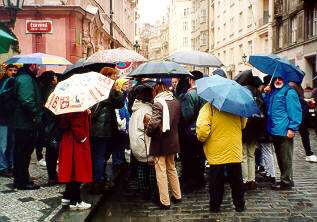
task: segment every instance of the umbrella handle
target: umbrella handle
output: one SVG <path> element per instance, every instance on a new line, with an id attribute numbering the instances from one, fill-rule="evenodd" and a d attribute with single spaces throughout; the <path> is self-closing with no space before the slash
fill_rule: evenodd
<path id="1" fill-rule="evenodd" d="M 277 68 L 279 64 L 277 64 L 273 73 L 271 79 L 269 83 L 270 86 L 275 75 Z"/>

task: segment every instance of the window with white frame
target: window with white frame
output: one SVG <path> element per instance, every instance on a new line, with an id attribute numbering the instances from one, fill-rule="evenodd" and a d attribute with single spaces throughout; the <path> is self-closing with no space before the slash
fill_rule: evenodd
<path id="1" fill-rule="evenodd" d="M 224 64 L 227 64 L 227 56 L 226 51 L 223 51 L 223 57 L 222 62 L 223 60 Z"/>
<path id="2" fill-rule="evenodd" d="M 201 12 L 200 22 L 203 23 L 205 23 L 207 20 L 207 13 L 206 9 L 202 9 Z"/>
<path id="3" fill-rule="evenodd" d="M 296 16 L 290 19 L 290 30 L 291 28 L 290 35 L 291 35 L 290 37 L 291 43 L 296 43 L 297 37 L 297 20 Z"/>
<path id="4" fill-rule="evenodd" d="M 240 44 L 239 47 L 239 58 L 242 63 L 242 58 L 244 54 L 243 45 L 244 44 Z"/>
<path id="5" fill-rule="evenodd" d="M 313 37 L 317 36 L 317 3 L 310 9 L 309 8 L 307 15 L 308 13 L 307 19 L 308 17 L 308 37 Z"/>
<path id="6" fill-rule="evenodd" d="M 185 8 L 184 11 L 183 15 L 184 13 L 184 16 L 188 16 L 189 14 L 189 8 Z"/>
<path id="7" fill-rule="evenodd" d="M 234 34 L 235 29 L 234 24 L 234 18 L 232 18 L 234 17 L 230 18 L 230 25 L 229 30 L 230 28 L 229 32 L 230 30 L 230 36 L 233 36 Z"/>
<path id="8" fill-rule="evenodd" d="M 188 37 L 183 37 L 183 45 L 184 47 L 188 46 Z"/>
<path id="9" fill-rule="evenodd" d="M 224 23 L 223 28 L 223 40 L 226 40 L 227 34 L 227 27 L 226 23 Z"/>
<path id="10" fill-rule="evenodd" d="M 194 31 L 196 29 L 195 24 L 195 20 L 192 20 L 192 30 Z"/>
<path id="11" fill-rule="evenodd" d="M 204 32 L 203 32 L 200 37 L 200 42 L 202 46 L 206 46 L 207 44 L 207 34 Z"/>
<path id="12" fill-rule="evenodd" d="M 230 48 L 230 56 L 229 54 L 230 60 L 230 64 L 235 64 L 234 58 L 235 58 L 234 52 L 234 48 Z"/>
<path id="13" fill-rule="evenodd" d="M 243 13 L 242 10 L 239 14 L 239 32 L 243 30 L 244 21 L 243 20 Z"/>
<path id="14" fill-rule="evenodd" d="M 188 25 L 187 21 L 183 21 L 183 30 L 186 31 L 188 30 Z"/>
<path id="15" fill-rule="evenodd" d="M 247 17 L 248 21 L 247 22 L 248 26 L 251 26 L 253 22 L 253 11 L 252 6 L 251 4 L 248 8 L 248 19 Z"/>
<path id="16" fill-rule="evenodd" d="M 249 41 L 248 42 L 248 55 L 252 55 L 253 53 L 253 47 L 252 40 L 251 40 Z"/>

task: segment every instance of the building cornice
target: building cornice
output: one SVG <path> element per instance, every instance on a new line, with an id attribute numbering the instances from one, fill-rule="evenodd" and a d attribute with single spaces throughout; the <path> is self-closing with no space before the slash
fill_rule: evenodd
<path id="1" fill-rule="evenodd" d="M 282 49 L 276 50 L 273 51 L 273 53 L 277 54 L 286 51 L 302 46 L 310 43 L 315 42 L 317 41 L 317 36 L 315 37 L 314 37 L 303 42 L 294 44 Z"/>

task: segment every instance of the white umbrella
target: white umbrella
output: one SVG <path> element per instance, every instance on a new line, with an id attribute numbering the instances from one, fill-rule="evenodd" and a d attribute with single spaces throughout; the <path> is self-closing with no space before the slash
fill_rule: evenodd
<path id="1" fill-rule="evenodd" d="M 63 81 L 59 82 L 54 90 L 50 95 L 45 105 L 45 107 L 52 111 L 56 115 L 68 113 L 78 112 L 82 112 L 86 110 L 97 103 L 102 101 L 108 98 L 111 89 L 114 81 L 106 77 L 99 73 L 93 72 L 81 74 L 76 74 L 69 78 Z"/>
<path id="2" fill-rule="evenodd" d="M 100 63 L 110 63 L 129 62 L 143 62 L 147 61 L 147 59 L 135 51 L 124 48 L 115 48 L 117 49 L 113 49 L 103 50 L 99 51 L 90 56 L 86 61 L 87 62 Z"/>
<path id="3" fill-rule="evenodd" d="M 167 57 L 168 60 L 181 64 L 182 64 L 200 67 L 219 67 L 223 66 L 222 62 L 215 56 L 211 54 L 205 52 L 197 51 L 180 51 L 172 53 L 170 56 Z"/>

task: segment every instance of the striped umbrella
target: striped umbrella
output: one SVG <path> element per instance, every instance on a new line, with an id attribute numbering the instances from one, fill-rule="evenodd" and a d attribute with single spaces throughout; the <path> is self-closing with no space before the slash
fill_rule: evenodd
<path id="1" fill-rule="evenodd" d="M 90 56 L 87 60 L 87 62 L 91 62 L 98 63 L 102 62 L 103 63 L 111 63 L 130 62 L 143 62 L 147 61 L 147 59 L 135 51 L 124 48 L 118 48 L 116 49 L 111 49 L 99 51 Z"/>
<path id="2" fill-rule="evenodd" d="M 48 65 L 69 65 L 73 64 L 71 63 L 66 59 L 62 57 L 58 56 L 41 53 L 33 53 L 35 54 L 17 55 L 16 55 L 8 59 L 5 63 L 8 64 L 29 64 Z"/>

